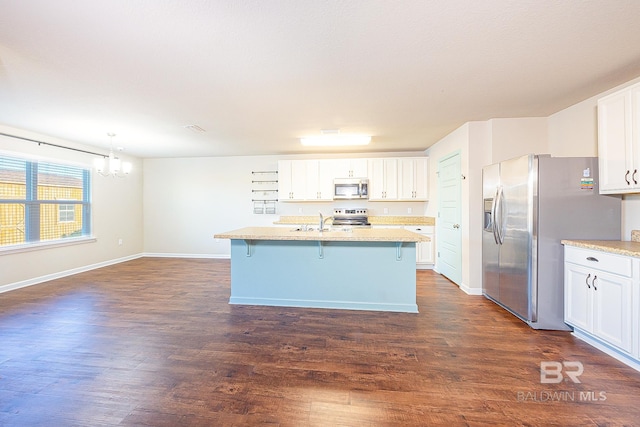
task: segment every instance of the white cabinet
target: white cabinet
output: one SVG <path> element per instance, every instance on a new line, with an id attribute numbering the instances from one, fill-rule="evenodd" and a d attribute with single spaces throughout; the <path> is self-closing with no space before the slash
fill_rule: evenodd
<path id="1" fill-rule="evenodd" d="M 368 159 L 368 166 L 369 190 L 369 200 L 374 201 L 397 200 L 398 197 L 397 178 L 398 167 L 397 169 L 398 160 L 394 158 L 380 158 L 378 159 Z"/>
<path id="2" fill-rule="evenodd" d="M 333 180 L 335 171 L 333 161 L 329 160 L 306 160 L 305 163 L 307 185 L 306 186 L 306 201 L 333 201 Z"/>
<path id="3" fill-rule="evenodd" d="M 640 84 L 636 84 L 602 98 L 598 102 L 598 144 L 600 193 L 605 194 L 633 193 L 640 192 Z"/>
<path id="4" fill-rule="evenodd" d="M 279 177 L 278 188 L 279 201 L 329 201 L 333 200 L 333 186 L 334 170 L 332 161 L 326 160 L 287 160 L 278 162 Z"/>
<path id="5" fill-rule="evenodd" d="M 307 173 L 305 161 L 284 160 L 286 161 L 278 161 L 278 199 L 281 201 L 301 201 L 306 199 L 307 189 Z"/>
<path id="6" fill-rule="evenodd" d="M 418 269 L 423 269 L 432 268 L 435 261 L 434 255 L 435 241 L 434 226 L 404 226 L 406 230 L 418 233 L 427 236 L 431 239 L 429 242 L 417 242 L 416 247 L 416 261 Z"/>
<path id="7" fill-rule="evenodd" d="M 634 354 L 634 330 L 637 338 L 639 324 L 634 326 L 634 313 L 637 309 L 638 301 L 634 301 L 633 294 L 634 282 L 632 276 L 632 258 L 598 251 L 566 246 L 565 251 L 565 322 L 574 327 L 576 331 L 593 337 L 629 355 Z"/>
<path id="8" fill-rule="evenodd" d="M 355 158 L 353 159 L 340 159 L 332 160 L 334 171 L 334 178 L 348 178 L 352 177 L 359 178 L 364 178 L 368 177 L 368 163 L 367 159 L 361 158 Z"/>
<path id="9" fill-rule="evenodd" d="M 427 178 L 428 174 L 428 157 L 421 157 L 419 158 L 398 158 L 398 199 L 412 201 L 426 201 L 428 198 Z"/>

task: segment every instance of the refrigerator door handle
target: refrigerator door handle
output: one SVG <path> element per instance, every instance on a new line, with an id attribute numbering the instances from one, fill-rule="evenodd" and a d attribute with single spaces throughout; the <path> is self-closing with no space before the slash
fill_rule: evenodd
<path id="1" fill-rule="evenodd" d="M 496 188 L 494 196 L 494 197 L 492 201 L 491 214 L 491 227 L 494 240 L 496 244 L 499 244 L 499 240 L 497 234 L 497 230 L 496 226 L 497 218 L 496 216 L 497 212 L 497 201 L 499 190 L 498 186 Z"/>
<path id="2" fill-rule="evenodd" d="M 502 245 L 504 242 L 503 227 L 504 223 L 503 210 L 503 204 L 504 196 L 502 187 L 499 186 L 496 201 L 496 222 L 495 220 L 496 228 L 496 232 L 498 244 Z"/>

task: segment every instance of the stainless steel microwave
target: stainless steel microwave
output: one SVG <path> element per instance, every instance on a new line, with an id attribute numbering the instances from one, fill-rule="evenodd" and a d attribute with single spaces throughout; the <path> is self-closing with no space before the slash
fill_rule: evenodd
<path id="1" fill-rule="evenodd" d="M 369 199 L 368 185 L 369 183 L 367 178 L 336 178 L 334 181 L 334 192 L 333 199 L 336 200 L 363 199 Z"/>

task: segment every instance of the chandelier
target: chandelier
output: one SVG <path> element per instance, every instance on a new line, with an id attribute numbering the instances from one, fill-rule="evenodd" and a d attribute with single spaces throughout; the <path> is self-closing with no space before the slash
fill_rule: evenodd
<path id="1" fill-rule="evenodd" d="M 132 169 L 132 164 L 128 162 L 123 162 L 114 154 L 113 141 L 114 133 L 109 133 L 107 134 L 110 138 L 110 150 L 109 155 L 95 160 L 95 166 L 97 173 L 103 176 L 124 177 L 130 173 Z"/>

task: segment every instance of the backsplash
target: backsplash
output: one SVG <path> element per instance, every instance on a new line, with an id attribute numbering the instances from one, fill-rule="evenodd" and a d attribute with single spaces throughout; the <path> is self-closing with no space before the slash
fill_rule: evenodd
<path id="1" fill-rule="evenodd" d="M 640 242 L 640 230 L 632 230 L 631 233 L 631 241 L 638 242 Z"/>

